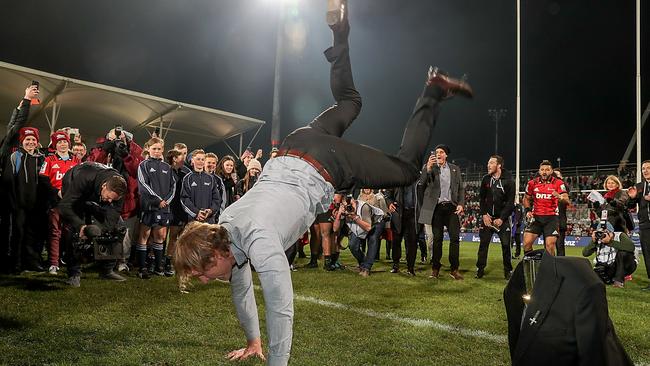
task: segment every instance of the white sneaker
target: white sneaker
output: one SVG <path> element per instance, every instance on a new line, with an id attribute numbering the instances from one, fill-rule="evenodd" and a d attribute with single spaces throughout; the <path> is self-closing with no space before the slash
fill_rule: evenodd
<path id="1" fill-rule="evenodd" d="M 54 265 L 51 265 L 49 268 L 48 273 L 51 275 L 57 275 L 57 271 L 59 270 L 59 267 Z"/>
<path id="2" fill-rule="evenodd" d="M 120 272 L 129 272 L 129 268 L 127 264 L 125 263 L 120 263 L 117 268 L 117 271 Z"/>

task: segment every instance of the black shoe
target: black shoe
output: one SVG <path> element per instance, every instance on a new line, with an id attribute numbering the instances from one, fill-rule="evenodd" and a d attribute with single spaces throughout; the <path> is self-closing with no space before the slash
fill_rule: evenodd
<path id="1" fill-rule="evenodd" d="M 165 276 L 165 273 L 164 268 L 160 267 L 154 269 L 153 274 L 157 275 L 158 276 Z"/>
<path id="2" fill-rule="evenodd" d="M 303 267 L 307 268 L 318 268 L 318 262 L 316 261 L 311 261 Z"/>
<path id="3" fill-rule="evenodd" d="M 445 98 L 450 98 L 457 94 L 467 98 L 473 98 L 473 91 L 470 85 L 463 79 L 460 80 L 447 76 L 436 67 L 430 67 L 428 75 L 427 85 L 436 85 L 445 91 Z"/>
<path id="4" fill-rule="evenodd" d="M 392 270 L 391 268 L 390 273 L 398 273 L 400 272 L 399 267 L 398 265 L 393 265 Z"/>
<path id="5" fill-rule="evenodd" d="M 147 267 L 142 267 L 138 272 L 137 277 L 139 277 L 141 279 L 150 279 L 151 277 Z"/>
<path id="6" fill-rule="evenodd" d="M 414 269 L 408 269 L 406 274 L 411 277 L 415 277 L 416 275 Z"/>
<path id="7" fill-rule="evenodd" d="M 485 273 L 483 268 L 479 268 L 476 273 L 475 278 L 479 279 L 483 278 Z"/>
<path id="8" fill-rule="evenodd" d="M 329 259 L 325 259 L 324 266 L 323 268 L 327 271 L 334 271 L 337 269 L 334 262 L 333 262 L 328 258 Z"/>
<path id="9" fill-rule="evenodd" d="M 175 275 L 175 270 L 172 264 L 171 259 L 168 258 L 166 261 L 164 269 L 164 274 L 166 277 L 170 277 Z"/>

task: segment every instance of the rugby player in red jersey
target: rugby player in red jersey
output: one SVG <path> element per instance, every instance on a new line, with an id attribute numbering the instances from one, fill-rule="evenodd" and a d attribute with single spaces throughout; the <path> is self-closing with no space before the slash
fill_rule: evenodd
<path id="1" fill-rule="evenodd" d="M 559 233 L 559 227 L 558 204 L 560 201 L 568 203 L 569 201 L 568 194 L 564 182 L 553 175 L 553 171 L 552 164 L 547 160 L 540 162 L 539 176 L 529 181 L 527 187 L 523 202 L 524 207 L 527 211 L 527 217 L 529 221 L 525 229 L 524 238 L 524 252 L 531 252 L 533 244 L 541 234 L 544 236 L 545 249 L 551 254 L 555 256 L 555 246 Z"/>

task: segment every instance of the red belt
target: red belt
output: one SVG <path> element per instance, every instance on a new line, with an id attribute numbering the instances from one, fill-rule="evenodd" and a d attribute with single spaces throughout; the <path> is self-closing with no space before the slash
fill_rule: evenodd
<path id="1" fill-rule="evenodd" d="M 289 156 L 297 158 L 302 160 L 306 162 L 312 166 L 326 181 L 333 185 L 335 184 L 331 176 L 324 166 L 311 156 L 301 151 L 294 149 L 283 149 L 278 150 L 277 156 Z"/>

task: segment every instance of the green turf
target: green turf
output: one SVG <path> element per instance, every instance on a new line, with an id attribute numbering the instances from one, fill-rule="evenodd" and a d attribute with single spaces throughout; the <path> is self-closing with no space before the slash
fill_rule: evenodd
<path id="1" fill-rule="evenodd" d="M 439 280 L 428 279 L 429 267 L 418 263 L 416 278 L 389 273 L 390 264 L 382 260 L 376 264 L 370 277 L 365 279 L 350 271 L 325 272 L 321 269 L 300 269 L 292 275 L 296 295 L 294 332 L 291 365 L 509 365 L 506 318 L 502 298 L 504 282 L 498 245 L 491 246 L 487 274 L 483 280 L 473 279 L 477 244 L 464 242 L 461 246 L 461 267 L 466 278 L 460 282 L 452 281 L 444 267 Z M 131 277 L 124 284 L 99 280 L 96 273 L 87 270 L 82 279 L 82 288 L 72 289 L 63 284 L 64 276 L 53 277 L 46 274 L 0 277 L 0 365 L 209 365 L 232 364 L 223 359 L 227 351 L 244 346 L 244 337 L 235 317 L 228 286 L 224 284 L 195 285 L 189 294 L 179 294 L 174 279 L 159 277 L 146 281 Z M 619 336 L 628 352 L 636 362 L 647 363 L 650 359 L 649 293 L 639 290 L 649 284 L 645 277 L 645 268 L 640 267 L 624 290 L 607 288 L 610 313 Z M 451 331 L 404 322 L 404 317 L 457 327 Z M 477 337 L 469 333 L 477 330 L 496 336 L 488 339 Z M 259 290 L 257 296 L 263 328 L 263 300 Z M 342 256 L 344 264 L 354 264 L 348 250 Z M 345 305 L 338 308 L 314 302 L 320 300 Z M 568 255 L 579 255 L 579 248 L 568 248 Z M 260 365 L 260 360 L 237 363 L 244 365 Z M 302 258 L 297 265 L 306 263 Z"/>

